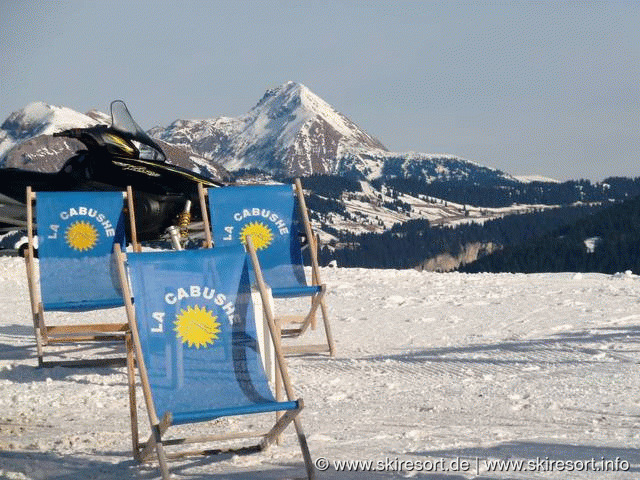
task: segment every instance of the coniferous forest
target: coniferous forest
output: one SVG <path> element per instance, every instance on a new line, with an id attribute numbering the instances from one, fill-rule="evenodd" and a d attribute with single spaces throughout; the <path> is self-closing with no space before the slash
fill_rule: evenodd
<path id="1" fill-rule="evenodd" d="M 427 220 L 414 220 L 398 224 L 383 233 L 353 233 L 336 230 L 327 225 L 323 228 L 338 239 L 337 245 L 323 246 L 319 253 L 320 263 L 325 265 L 334 260 L 343 267 L 386 268 L 414 268 L 426 260 L 445 253 L 456 256 L 469 244 L 493 244 L 498 250 L 460 268 L 463 272 L 542 272 L 573 271 L 613 273 L 628 270 L 640 273 L 640 178 L 611 177 L 597 184 L 584 180 L 555 183 L 534 182 L 530 183 L 509 182 L 493 186 L 441 181 L 432 183 L 410 178 L 389 178 L 371 183 L 374 188 L 417 196 L 427 195 L 453 202 L 485 207 L 503 207 L 517 203 L 555 205 L 559 207 L 526 214 L 512 215 L 480 224 L 472 223 L 449 227 L 432 226 Z M 340 199 L 343 192 L 362 192 L 361 183 L 355 179 L 317 175 L 304 179 L 304 186 L 312 192 L 306 197 L 309 208 L 317 212 L 344 212 L 345 208 Z M 387 207 L 403 209 L 402 201 L 396 204 Z"/>
<path id="2" fill-rule="evenodd" d="M 523 243 L 505 246 L 504 250 L 489 255 L 461 268 L 463 272 L 521 272 L 525 273 L 542 272 L 598 272 L 610 274 L 630 270 L 636 273 L 640 272 L 640 196 L 618 204 L 611 206 L 596 213 L 560 227 L 537 238 L 533 238 Z"/>
<path id="3" fill-rule="evenodd" d="M 416 196 L 422 194 L 461 204 L 466 204 L 481 207 L 506 207 L 515 204 L 569 205 L 578 202 L 590 203 L 594 202 L 619 201 L 640 195 L 640 178 L 610 177 L 601 182 L 594 183 L 588 180 L 575 180 L 558 183 L 535 182 L 525 183 L 504 181 L 495 185 L 481 185 L 462 182 L 458 180 L 427 183 L 418 179 L 396 177 L 372 182 L 375 187 L 383 183 L 389 188 Z"/>
<path id="4" fill-rule="evenodd" d="M 585 179 L 568 181 L 560 183 L 537 182 L 523 183 L 504 179 L 499 183 L 481 184 L 459 180 L 427 182 L 420 178 L 406 177 L 382 177 L 371 182 L 372 187 L 379 189 L 383 186 L 394 191 L 415 196 L 425 195 L 456 203 L 490 208 L 507 207 L 515 204 L 542 205 L 569 205 L 579 202 L 585 203 L 621 201 L 640 195 L 640 178 L 610 177 L 595 183 Z M 321 175 L 312 175 L 303 179 L 303 186 L 320 196 L 337 199 L 344 192 L 359 192 L 362 188 L 357 180 L 344 177 Z M 291 183 L 292 178 L 277 178 L 286 183 Z"/>
<path id="5" fill-rule="evenodd" d="M 426 259 L 443 253 L 458 254 L 465 245 L 472 243 L 492 243 L 502 246 L 517 245 L 528 240 L 539 237 L 591 214 L 602 207 L 577 206 L 579 207 L 565 207 L 522 215 L 513 215 L 480 224 L 467 224 L 454 227 L 433 227 L 425 220 L 416 220 L 397 225 L 383 233 L 367 233 L 359 235 L 334 231 L 330 232 L 337 236 L 343 248 L 336 249 L 326 246 L 321 249 L 319 257 L 321 264 L 325 265 L 336 259 L 338 266 L 349 267 L 382 268 L 413 268 Z"/>

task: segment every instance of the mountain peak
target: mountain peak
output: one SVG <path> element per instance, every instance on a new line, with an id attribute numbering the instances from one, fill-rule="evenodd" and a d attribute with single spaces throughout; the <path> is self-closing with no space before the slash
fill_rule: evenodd
<path id="1" fill-rule="evenodd" d="M 288 81 L 278 87 L 267 90 L 265 94 L 255 107 L 249 113 L 250 117 L 252 112 L 263 112 L 268 109 L 268 114 L 271 118 L 286 117 L 290 120 L 292 115 L 296 116 L 300 122 L 318 118 L 326 121 L 342 135 L 349 136 L 356 130 L 377 144 L 377 148 L 386 149 L 377 141 L 364 132 L 350 120 L 339 112 L 332 106 L 304 85 L 293 81 Z"/>
<path id="2" fill-rule="evenodd" d="M 297 97 L 299 98 L 308 93 L 314 95 L 306 86 L 300 83 L 292 81 L 288 81 L 278 86 L 268 89 L 258 103 L 258 105 L 269 100 L 270 99 L 278 97 L 283 98 L 293 98 Z"/>
<path id="3" fill-rule="evenodd" d="M 385 175 L 412 176 L 430 181 L 440 178 L 454 178 L 485 174 L 487 170 L 455 156 L 389 152 L 385 146 L 301 83 L 289 81 L 276 87 L 268 89 L 255 106 L 246 114 L 236 118 L 222 118 L 203 120 L 178 120 L 166 128 L 154 128 L 151 134 L 165 141 L 186 146 L 206 158 L 219 162 L 230 170 L 255 168 L 280 175 L 293 176 L 306 176 L 314 174 L 327 174 L 354 175 L 358 177 L 372 179 Z M 499 171 L 489 173 L 499 175 Z"/>
<path id="4" fill-rule="evenodd" d="M 22 109 L 11 113 L 0 128 L 7 130 L 13 130 L 17 132 L 24 131 L 32 130 L 34 126 L 44 123 L 48 123 L 53 114 L 53 107 L 43 102 L 31 102 Z"/>
<path id="5" fill-rule="evenodd" d="M 302 84 L 292 81 L 288 81 L 278 86 L 272 87 L 267 89 L 259 103 L 267 98 L 275 96 L 280 95 L 289 90 L 293 89 Z"/>
<path id="6" fill-rule="evenodd" d="M 298 116 L 302 115 L 306 118 L 320 114 L 324 111 L 332 110 L 334 109 L 304 85 L 293 81 L 289 81 L 279 86 L 267 90 L 261 99 L 251 110 L 247 115 L 251 116 L 253 112 L 258 112 L 258 114 L 267 110 L 272 118 L 294 115 Z"/>
<path id="7" fill-rule="evenodd" d="M 289 81 L 279 86 L 269 89 L 255 106 L 245 115 L 239 118 L 241 125 L 233 142 L 234 158 L 225 162 L 228 168 L 233 169 L 252 167 L 298 175 L 309 175 L 315 173 L 335 173 L 338 169 L 340 155 L 344 152 L 365 149 L 380 151 L 387 151 L 384 145 L 361 129 L 354 123 L 304 85 L 293 81 Z"/>

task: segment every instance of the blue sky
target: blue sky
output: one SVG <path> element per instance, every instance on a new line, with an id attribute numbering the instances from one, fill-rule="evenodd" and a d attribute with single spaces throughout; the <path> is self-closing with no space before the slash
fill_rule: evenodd
<path id="1" fill-rule="evenodd" d="M 111 99 L 124 98 L 141 127 L 164 126 L 177 119 L 243 115 L 260 99 L 265 90 L 291 80 L 304 84 L 394 151 L 454 154 L 514 174 L 537 174 L 560 179 L 581 178 L 600 180 L 610 175 L 640 176 L 640 2 L 533 2 L 327 1 L 323 2 L 251 1 L 62 1 L 24 2 L 11 0 L 0 5 L 0 120 L 34 100 L 85 111 L 95 108 L 106 112 Z"/>

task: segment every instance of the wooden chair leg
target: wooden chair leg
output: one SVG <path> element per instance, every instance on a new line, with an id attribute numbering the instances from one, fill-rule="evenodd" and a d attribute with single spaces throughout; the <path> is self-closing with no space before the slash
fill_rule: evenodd
<path id="1" fill-rule="evenodd" d="M 308 446 L 308 444 L 299 417 L 295 417 L 293 421 L 295 426 L 296 432 L 302 453 L 306 469 L 308 480 L 315 480 L 315 470 Z"/>
<path id="2" fill-rule="evenodd" d="M 330 354 L 331 358 L 335 356 L 335 345 L 332 333 L 328 314 L 328 310 L 324 299 L 321 299 L 320 305 L 324 326 L 326 336 Z"/>
<path id="3" fill-rule="evenodd" d="M 269 432 L 264 437 L 259 446 L 261 450 L 265 449 L 274 442 L 278 444 L 281 434 L 286 428 L 299 414 L 303 407 L 301 399 L 300 401 L 300 408 L 287 411 L 283 414 L 280 411 L 281 416 Z"/>
<path id="4" fill-rule="evenodd" d="M 125 338 L 127 353 L 127 371 L 129 392 L 130 414 L 132 438 L 132 443 L 133 455 L 136 460 L 140 461 L 140 448 L 138 424 L 137 407 L 135 384 L 135 361 L 133 347 L 133 342 L 131 337 L 131 333 L 127 333 Z"/>
<path id="5" fill-rule="evenodd" d="M 34 315 L 35 330 L 36 344 L 37 349 L 38 363 L 39 367 L 44 366 L 44 347 L 47 343 L 47 330 L 44 323 L 44 309 L 42 303 L 39 303 L 36 311 Z"/>
<path id="6" fill-rule="evenodd" d="M 153 442 L 155 446 L 158 458 L 159 465 L 162 473 L 163 480 L 170 480 L 170 475 L 168 466 L 167 457 L 162 443 L 160 427 L 159 425 L 154 425 L 152 428 L 152 432 Z"/>
<path id="7" fill-rule="evenodd" d="M 284 400 L 284 395 L 282 381 L 282 377 L 280 369 L 276 364 L 275 373 L 275 390 L 276 400 L 280 402 Z M 275 322 L 276 334 L 280 339 L 281 335 L 281 326 L 278 322 Z M 276 423 L 282 418 L 283 412 L 276 412 Z M 277 435 L 275 440 L 277 445 L 281 445 L 281 436 Z"/>

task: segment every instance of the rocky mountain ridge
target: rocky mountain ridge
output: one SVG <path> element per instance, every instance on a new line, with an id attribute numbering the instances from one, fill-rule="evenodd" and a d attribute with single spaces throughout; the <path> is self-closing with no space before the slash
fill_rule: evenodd
<path id="1" fill-rule="evenodd" d="M 295 82 L 287 82 L 282 85 L 268 90 L 249 112 L 237 118 L 221 117 L 201 120 L 181 119 L 166 127 L 153 127 L 148 133 L 168 145 L 175 145 L 193 154 L 194 159 L 183 159 L 178 162 L 206 172 L 206 161 L 221 165 L 231 171 L 255 169 L 274 175 L 289 177 L 319 174 L 345 176 L 356 179 L 371 180 L 382 178 L 410 178 L 425 182 L 461 180 L 488 185 L 521 183 L 517 179 L 500 171 L 450 155 L 390 152 L 384 145 L 303 85 Z M 83 127 L 109 122 L 109 116 L 96 110 L 82 114 L 66 107 L 51 106 L 41 102 L 34 102 L 23 109 L 12 113 L 0 127 L 0 166 L 45 170 L 50 169 L 78 146 L 72 143 L 61 143 L 46 137 L 32 145 L 23 144 L 31 139 L 73 127 Z"/>
<path id="2" fill-rule="evenodd" d="M 219 163 L 229 170 L 256 169 L 282 176 L 336 175 L 368 180 L 389 176 L 411 176 L 427 182 L 440 180 L 471 179 L 479 181 L 489 177 L 491 182 L 519 182 L 515 178 L 496 170 L 450 155 L 390 152 L 381 141 L 366 132 L 302 84 L 288 82 L 278 87 L 268 90 L 259 102 L 246 114 L 236 118 L 222 117 L 199 120 L 177 120 L 167 127 L 156 127 L 150 130 L 151 135 L 169 143 L 183 146 L 206 158 Z"/>

